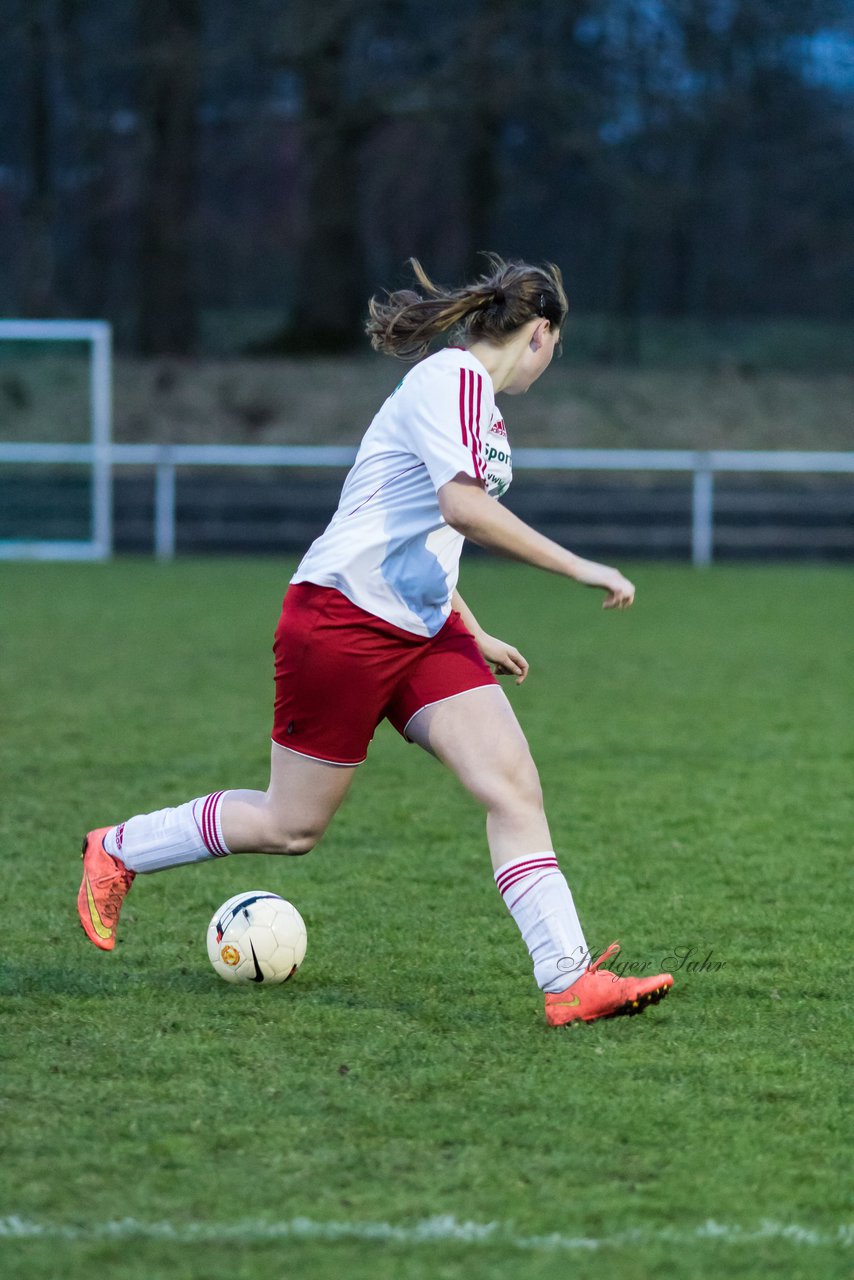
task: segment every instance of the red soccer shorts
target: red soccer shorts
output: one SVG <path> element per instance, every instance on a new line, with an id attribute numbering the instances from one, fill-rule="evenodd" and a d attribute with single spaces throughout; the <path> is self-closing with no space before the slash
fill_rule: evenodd
<path id="1" fill-rule="evenodd" d="M 310 757 L 334 764 L 355 765 L 363 761 L 377 725 L 386 717 L 403 736 L 408 722 L 422 708 L 460 693 L 497 682 L 456 611 L 432 639 L 409 633 L 357 607 L 338 590 L 305 582 L 288 587 L 274 643 L 276 696 L 272 740 L 281 746 Z"/>

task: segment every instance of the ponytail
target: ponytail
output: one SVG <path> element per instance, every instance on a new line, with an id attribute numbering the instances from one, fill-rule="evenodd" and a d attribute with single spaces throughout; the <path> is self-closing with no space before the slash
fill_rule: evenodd
<path id="1" fill-rule="evenodd" d="M 501 346 L 521 326 L 533 319 L 546 317 L 558 331 L 566 316 L 568 305 L 559 268 L 550 262 L 537 267 L 520 261 L 506 262 L 497 255 L 486 254 L 491 271 L 459 289 L 445 289 L 430 280 L 417 258 L 408 260 L 422 292 L 406 289 L 390 292 L 384 299 L 374 295 L 370 300 L 366 331 L 375 350 L 409 360 L 424 356 L 433 338 L 448 332 L 465 341 L 485 340 Z"/>

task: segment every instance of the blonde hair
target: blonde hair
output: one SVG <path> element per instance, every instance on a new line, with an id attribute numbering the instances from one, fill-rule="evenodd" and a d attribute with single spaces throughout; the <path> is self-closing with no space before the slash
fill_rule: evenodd
<path id="1" fill-rule="evenodd" d="M 375 350 L 404 359 L 417 359 L 425 354 L 434 338 L 449 331 L 462 341 L 485 340 L 500 345 L 525 323 L 540 317 L 548 319 L 554 329 L 560 330 L 568 310 L 560 268 L 550 263 L 536 266 L 520 261 L 505 261 L 496 254 L 485 254 L 491 270 L 472 283 L 456 289 L 447 289 L 433 283 L 416 257 L 408 260 L 422 293 L 407 289 L 390 292 L 383 298 L 375 296 L 370 299 L 366 331 Z"/>

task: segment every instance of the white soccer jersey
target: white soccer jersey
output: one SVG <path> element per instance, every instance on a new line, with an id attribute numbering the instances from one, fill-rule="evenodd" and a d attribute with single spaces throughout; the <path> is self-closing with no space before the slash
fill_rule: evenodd
<path id="1" fill-rule="evenodd" d="M 406 376 L 378 412 L 362 440 L 355 462 L 345 481 L 337 510 L 324 533 L 311 545 L 291 581 L 334 587 L 359 607 L 407 631 L 428 637 L 437 633 L 448 618 L 464 537 L 446 523 L 440 512 L 437 491 L 460 472 L 481 481 L 495 498 L 505 492 L 511 480 L 510 450 L 504 425 L 496 410 L 492 382 L 484 366 L 467 350 L 449 347 L 421 361 Z"/>

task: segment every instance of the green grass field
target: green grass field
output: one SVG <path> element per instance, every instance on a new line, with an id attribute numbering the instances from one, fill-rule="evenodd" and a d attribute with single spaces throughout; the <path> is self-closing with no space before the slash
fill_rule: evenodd
<path id="1" fill-rule="evenodd" d="M 62 1277 L 405 1280 L 645 1280 L 649 1277 L 841 1277 L 851 1273 L 844 1078 L 849 1052 L 846 883 L 854 826 L 854 590 L 846 570 L 635 567 L 638 603 L 628 615 L 602 614 L 596 596 L 521 568 L 480 560 L 465 564 L 461 586 L 484 623 L 527 653 L 533 673 L 512 696 L 539 762 L 558 851 L 594 948 L 621 939 L 624 963 L 673 968 L 673 995 L 643 1016 L 554 1033 L 545 1028 L 525 949 L 492 883 L 479 811 L 442 769 L 383 726 L 333 828 L 311 856 L 292 860 L 237 857 L 137 880 L 114 954 L 97 953 L 83 938 L 74 909 L 84 829 L 224 787 L 265 785 L 272 687 L 269 649 L 288 567 L 268 561 L 120 562 L 107 566 L 0 565 L 0 742 L 4 887 L 0 1109 L 0 1274 L 22 1280 Z M 277 890 L 297 903 L 308 924 L 309 952 L 297 979 L 279 990 L 232 989 L 214 976 L 204 952 L 206 922 L 224 897 L 255 886 Z"/>

